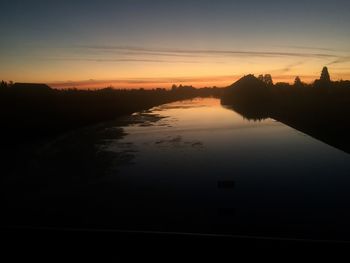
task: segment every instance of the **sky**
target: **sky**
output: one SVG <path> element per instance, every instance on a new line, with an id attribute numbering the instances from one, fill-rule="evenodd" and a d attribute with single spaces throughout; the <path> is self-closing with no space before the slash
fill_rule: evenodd
<path id="1" fill-rule="evenodd" d="M 292 82 L 298 74 L 304 82 L 311 82 L 319 76 L 323 66 L 327 66 L 333 80 L 350 79 L 350 1 L 346 0 L 261 1 L 253 0 L 238 1 L 230 0 L 179 0 L 175 1 L 161 0 L 101 0 L 97 1 L 83 0 L 38 1 L 0 0 L 0 70 L 0 79 L 18 82 L 42 82 L 58 88 L 76 87 L 81 88 L 97 88 L 111 86 L 118 88 L 153 88 L 160 87 L 169 88 L 173 84 L 193 85 L 197 87 L 212 86 L 226 86 L 246 74 L 271 74 L 275 82 Z"/>

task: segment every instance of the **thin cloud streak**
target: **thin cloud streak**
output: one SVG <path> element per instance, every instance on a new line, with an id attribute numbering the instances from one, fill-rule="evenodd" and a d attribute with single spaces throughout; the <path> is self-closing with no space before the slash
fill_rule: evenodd
<path id="1" fill-rule="evenodd" d="M 350 62 L 350 56 L 346 56 L 344 57 L 340 57 L 328 64 L 329 65 L 339 64 L 344 63 Z"/>
<path id="2" fill-rule="evenodd" d="M 178 54 L 168 53 L 158 52 L 154 52 L 130 51 L 119 51 L 113 50 L 107 49 L 109 50 L 98 50 L 101 52 L 111 54 L 115 54 L 129 56 L 134 56 L 136 55 L 141 56 L 139 55 L 148 56 L 152 56 L 169 57 L 173 57 L 192 58 L 202 58 L 203 56 L 204 55 L 185 54 Z"/>
<path id="3" fill-rule="evenodd" d="M 315 50 L 331 52 L 341 52 L 345 50 L 338 50 L 330 48 L 322 47 L 316 47 L 306 46 L 290 45 L 281 45 L 279 46 L 275 46 L 277 47 L 290 48 L 294 49 L 307 50 Z"/>
<path id="4" fill-rule="evenodd" d="M 269 72 L 273 73 L 275 72 L 281 74 L 287 73 L 291 71 L 292 71 L 292 69 L 305 63 L 303 62 L 294 62 L 296 63 L 289 64 L 282 68 L 281 69 L 269 71 Z"/>
<path id="5" fill-rule="evenodd" d="M 117 63 L 122 62 L 137 62 L 156 63 L 188 63 L 192 64 L 201 63 L 203 62 L 195 61 L 173 60 L 167 60 L 147 59 L 137 59 L 127 58 L 123 59 L 115 58 L 117 59 L 112 59 L 100 58 L 102 59 L 96 58 L 45 58 L 44 60 L 64 61 L 76 61 L 95 62 L 109 62 L 113 63 L 113 62 Z"/>
<path id="6" fill-rule="evenodd" d="M 147 48 L 132 46 L 124 46 L 90 45 L 82 45 L 79 47 L 94 50 L 113 50 L 117 51 L 138 52 L 142 52 L 158 54 L 162 53 L 165 54 L 187 55 L 189 54 L 212 55 L 237 56 L 267 57 L 290 57 L 327 58 L 337 58 L 340 56 L 336 55 L 327 53 L 318 53 L 286 52 L 260 51 L 253 51 L 231 50 L 215 50 L 207 49 L 209 50 L 179 49 L 155 48 Z"/>

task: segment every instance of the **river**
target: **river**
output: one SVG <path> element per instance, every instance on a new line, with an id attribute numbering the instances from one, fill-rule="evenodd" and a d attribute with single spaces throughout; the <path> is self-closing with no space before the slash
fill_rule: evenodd
<path id="1" fill-rule="evenodd" d="M 147 114 L 156 115 L 160 119 L 155 122 L 144 122 L 123 127 L 127 135 L 121 140 L 110 142 L 105 149 L 118 152 L 121 145 L 127 146 L 134 155 L 130 164 L 119 167 L 109 173 L 105 182 L 117 183 L 123 190 L 113 205 L 119 214 L 115 227 L 132 230 L 191 232 L 240 235 L 324 239 L 348 239 L 350 216 L 349 210 L 350 192 L 350 155 L 328 145 L 274 120 L 248 121 L 235 112 L 222 106 L 219 99 L 205 98 L 172 103 L 151 109 Z"/>
<path id="2" fill-rule="evenodd" d="M 105 124 L 70 133 L 48 144 L 35 154 L 22 154 L 27 164 L 19 165 L 2 184 L 3 210 L 2 225 L 89 228 L 112 230 L 190 233 L 288 238 L 340 240 L 350 240 L 350 155 L 272 119 L 249 121 L 234 111 L 221 105 L 218 98 L 198 98 L 163 105 Z"/>

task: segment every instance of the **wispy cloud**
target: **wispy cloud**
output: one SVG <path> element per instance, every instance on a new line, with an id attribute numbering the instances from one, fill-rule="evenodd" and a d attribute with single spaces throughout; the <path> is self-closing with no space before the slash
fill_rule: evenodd
<path id="1" fill-rule="evenodd" d="M 152 59 L 122 58 L 66 58 L 68 57 L 63 58 L 57 57 L 58 58 L 53 57 L 51 58 L 45 58 L 44 60 L 65 61 L 75 61 L 96 62 L 109 62 L 113 63 L 128 62 L 137 62 L 158 63 L 202 63 L 198 61 L 182 60 L 170 60 Z"/>
<path id="2" fill-rule="evenodd" d="M 350 62 L 350 56 L 343 56 L 345 57 L 340 57 L 336 59 L 327 65 L 331 65 L 345 63 Z"/>
<path id="3" fill-rule="evenodd" d="M 204 49 L 190 49 L 168 48 L 157 48 L 130 46 L 100 45 L 79 45 L 67 47 L 74 50 L 70 54 L 64 57 L 59 56 L 55 57 L 45 57 L 40 59 L 46 60 L 65 61 L 80 61 L 102 63 L 169 63 L 174 64 L 178 63 L 193 64 L 205 63 L 216 64 L 221 64 L 230 63 L 230 58 L 294 58 L 295 60 L 316 59 L 326 60 L 325 64 L 329 63 L 332 64 L 341 63 L 347 59 L 330 52 L 292 52 L 270 51 L 232 50 Z M 285 73 L 289 72 L 293 68 L 303 63 L 297 62 L 278 70 Z"/>
<path id="4" fill-rule="evenodd" d="M 289 64 L 282 68 L 275 70 L 270 71 L 268 72 L 275 73 L 284 74 L 289 72 L 296 67 L 301 65 L 305 63 L 303 62 L 299 61 L 294 63 Z"/>
<path id="5" fill-rule="evenodd" d="M 341 52 L 345 50 L 340 50 L 324 47 L 315 47 L 307 46 L 291 45 L 279 45 L 275 47 L 278 47 L 287 48 L 301 50 L 310 50 L 319 51 L 336 52 Z"/>
<path id="6" fill-rule="evenodd" d="M 126 52 L 134 52 L 134 54 L 153 55 L 160 55 L 167 56 L 165 55 L 186 56 L 190 55 L 213 56 L 231 56 L 266 57 L 287 57 L 328 58 L 338 58 L 338 55 L 333 54 L 324 52 L 291 52 L 269 51 L 258 51 L 236 50 L 226 50 L 204 49 L 189 49 L 155 48 L 149 48 L 133 46 L 124 46 L 102 45 L 81 45 L 78 47 L 93 50 L 105 51 Z"/>

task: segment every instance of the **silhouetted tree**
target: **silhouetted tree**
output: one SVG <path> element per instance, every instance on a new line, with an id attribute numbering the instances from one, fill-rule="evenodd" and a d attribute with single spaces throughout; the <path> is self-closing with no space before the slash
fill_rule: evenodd
<path id="1" fill-rule="evenodd" d="M 0 84 L 0 88 L 7 88 L 8 86 L 7 82 L 6 82 L 2 80 Z"/>
<path id="2" fill-rule="evenodd" d="M 267 86 L 273 86 L 273 82 L 272 78 L 270 74 L 265 74 L 263 78 L 264 81 Z"/>
<path id="3" fill-rule="evenodd" d="M 332 86 L 332 84 L 329 73 L 328 74 L 328 69 L 327 67 L 323 67 L 320 78 L 321 79 L 315 80 L 314 85 L 315 87 L 320 88 L 326 88 Z"/>
<path id="4" fill-rule="evenodd" d="M 326 68 L 325 66 L 322 70 L 320 78 L 320 81 L 324 83 L 329 83 L 331 82 L 330 77 L 328 70 L 327 66 Z"/>
<path id="5" fill-rule="evenodd" d="M 258 77 L 259 80 L 264 82 L 264 77 L 261 73 Z"/>
<path id="6" fill-rule="evenodd" d="M 295 87 L 299 88 L 303 86 L 303 84 L 299 76 L 297 76 L 294 81 L 294 87 Z"/>

